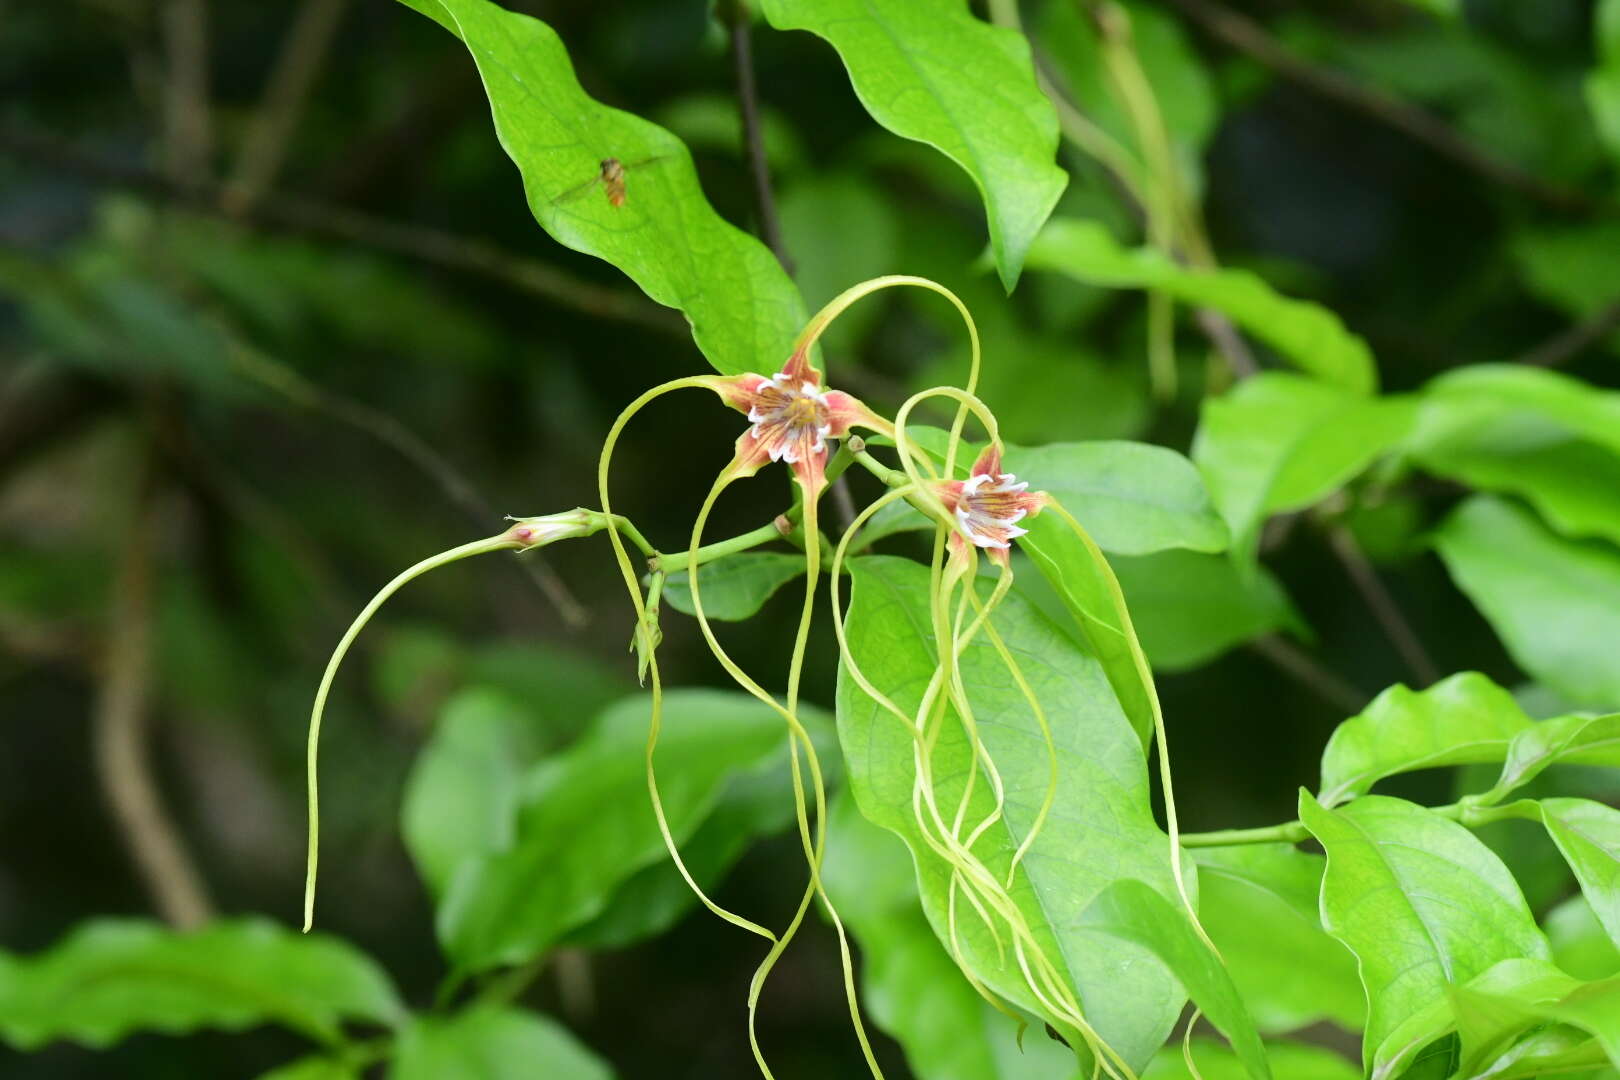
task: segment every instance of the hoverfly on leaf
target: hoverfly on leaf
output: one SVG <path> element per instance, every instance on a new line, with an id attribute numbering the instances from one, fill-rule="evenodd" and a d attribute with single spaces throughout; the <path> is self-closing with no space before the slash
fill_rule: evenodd
<path id="1" fill-rule="evenodd" d="M 666 159 L 669 155 L 657 155 L 626 164 L 612 157 L 601 160 L 597 174 L 561 194 L 552 200 L 552 205 L 560 205 L 578 198 L 598 184 L 602 186 L 609 205 L 616 209 L 624 205 L 627 197 L 626 175 L 629 170 L 640 168 Z"/>

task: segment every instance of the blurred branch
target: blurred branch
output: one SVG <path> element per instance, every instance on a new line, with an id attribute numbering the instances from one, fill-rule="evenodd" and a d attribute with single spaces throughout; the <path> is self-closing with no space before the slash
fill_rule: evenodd
<path id="1" fill-rule="evenodd" d="M 1323 97 L 1367 115 L 1402 132 L 1471 172 L 1561 212 L 1586 212 L 1595 209 L 1595 202 L 1583 193 L 1544 180 L 1512 162 L 1472 143 L 1430 112 L 1374 87 L 1366 86 L 1337 71 L 1316 65 L 1294 52 L 1253 19 L 1208 0 L 1170 0 L 1173 5 L 1213 37 L 1283 77 Z"/>
<path id="2" fill-rule="evenodd" d="M 1359 713 L 1371 697 L 1341 678 L 1299 647 L 1278 634 L 1267 634 L 1248 642 L 1249 649 L 1269 662 L 1319 697 L 1323 701 L 1346 715 Z"/>
<path id="3" fill-rule="evenodd" d="M 348 0 L 303 0 L 270 75 L 263 100 L 251 124 L 223 198 L 224 207 L 234 215 L 247 211 L 273 186 L 309 92 L 325 60 Z"/>
<path id="4" fill-rule="evenodd" d="M 1560 367 L 1587 349 L 1600 343 L 1611 334 L 1620 331 L 1620 299 L 1616 299 L 1587 320 L 1562 332 L 1520 357 L 1519 362 L 1528 365 L 1546 367 Z"/>
<path id="5" fill-rule="evenodd" d="M 232 363 L 240 373 L 308 410 L 325 414 L 390 447 L 429 477 L 478 529 L 487 529 L 501 516 L 467 478 L 428 443 L 392 415 L 316 386 L 291 368 L 252 348 L 232 335 L 227 335 Z M 589 623 L 589 614 L 538 552 L 531 552 L 514 563 L 547 597 L 567 626 L 577 630 Z"/>
<path id="6" fill-rule="evenodd" d="M 164 154 L 167 175 L 175 182 L 188 187 L 201 184 L 208 175 L 211 150 L 211 130 L 208 75 L 209 61 L 206 0 L 162 0 L 161 19 L 165 51 L 164 107 Z"/>
<path id="7" fill-rule="evenodd" d="M 1389 640 L 1418 683 L 1420 689 L 1439 681 L 1439 672 L 1414 630 L 1349 529 L 1341 525 L 1329 525 L 1327 535 L 1331 549 L 1347 572 Z"/>
<path id="8" fill-rule="evenodd" d="M 249 212 L 237 218 L 226 211 L 218 185 L 186 187 L 148 169 L 103 160 L 84 154 L 63 140 L 0 125 L 0 152 L 61 172 L 72 174 L 101 185 L 128 190 L 263 229 L 299 233 L 407 257 L 494 280 L 590 316 L 634 324 L 686 339 L 685 322 L 676 314 L 632 294 L 590 283 L 539 261 L 516 255 L 478 240 L 443 231 L 385 220 L 344 208 L 283 195 L 265 194 Z"/>
<path id="9" fill-rule="evenodd" d="M 754 185 L 761 237 L 791 277 L 793 266 L 784 246 L 770 176 L 761 123 L 757 85 L 752 53 L 751 16 L 746 0 L 723 0 L 721 8 L 729 29 L 745 149 Z"/>
<path id="10" fill-rule="evenodd" d="M 199 875 L 188 857 L 175 827 L 166 815 L 147 760 L 148 711 L 150 695 L 156 536 L 160 519 L 156 481 L 149 461 L 137 497 L 137 504 L 117 547 L 119 562 L 113 586 L 106 651 L 92 719 L 97 771 L 109 806 L 124 835 L 137 868 L 160 914 L 175 927 L 189 928 L 207 921 L 213 913 Z"/>

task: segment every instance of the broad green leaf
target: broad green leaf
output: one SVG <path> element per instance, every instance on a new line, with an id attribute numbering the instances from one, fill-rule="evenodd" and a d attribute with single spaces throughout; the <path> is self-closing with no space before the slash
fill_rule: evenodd
<path id="1" fill-rule="evenodd" d="M 1049 512 L 1027 520 L 1028 533 L 1018 539 L 1019 548 L 1028 555 L 1074 620 L 1066 629 L 1075 634 L 1085 650 L 1099 662 L 1113 692 L 1144 748 L 1150 744 L 1154 731 L 1152 674 L 1139 642 L 1119 583 L 1094 540 L 1080 537 L 1054 514 Z"/>
<path id="2" fill-rule="evenodd" d="M 1036 1076 L 1053 1080 L 1081 1080 L 1074 1052 L 1033 1029 L 1019 1036 L 1018 1024 L 986 1003 L 962 977 L 921 910 L 910 857 L 899 838 L 862 818 L 851 797 L 841 792 L 833 804 L 822 880 L 861 950 L 861 1006 L 882 1029 L 901 1043 L 911 1070 L 921 1080 L 1022 1080 Z"/>
<path id="3" fill-rule="evenodd" d="M 1616 664 L 1615 642 L 1620 641 L 1620 550 L 1601 544 L 1569 540 L 1552 533 L 1528 511 L 1492 496 L 1474 496 L 1463 503 L 1437 530 L 1436 545 L 1454 580 L 1486 617 L 1518 664 L 1537 679 L 1582 705 L 1620 706 L 1620 665 Z"/>
<path id="4" fill-rule="evenodd" d="M 1577 893 L 1554 907 L 1543 919 L 1543 926 L 1552 946 L 1554 962 L 1563 970 L 1580 979 L 1589 980 L 1603 979 L 1620 973 L 1620 949 L 1603 928 L 1586 897 Z"/>
<path id="5" fill-rule="evenodd" d="M 1548 523 L 1564 535 L 1573 538 L 1599 538 L 1620 544 L 1620 452 L 1582 439 L 1574 439 L 1536 419 L 1517 418 L 1521 437 L 1516 439 L 1503 428 L 1512 421 L 1506 418 L 1489 428 L 1475 430 L 1471 438 L 1423 450 L 1414 457 L 1427 470 L 1477 489 L 1516 495 L 1530 503 Z"/>
<path id="6" fill-rule="evenodd" d="M 434 897 L 442 897 L 457 869 L 468 861 L 499 850 L 511 844 L 516 810 L 525 773 L 540 754 L 543 745 L 535 715 L 501 692 L 480 687 L 461 692 L 447 704 L 431 739 L 422 752 L 407 781 L 402 808 L 402 833 L 413 860 Z"/>
<path id="7" fill-rule="evenodd" d="M 511 1008 L 476 1007 L 449 1018 L 425 1016 L 414 1021 L 402 1034 L 388 1076 L 392 1080 L 531 1080 L 542 1076 L 571 1080 L 611 1080 L 615 1073 L 602 1059 L 578 1042 L 565 1028 L 544 1016 Z"/>
<path id="8" fill-rule="evenodd" d="M 1141 878 L 1172 896 L 1168 842 L 1151 817 L 1145 761 L 1139 736 L 1122 714 L 1100 664 L 1014 590 L 998 610 L 994 622 L 1052 722 L 1059 777 L 1053 810 L 1019 868 L 1012 895 L 1044 950 L 1073 981 L 1092 1026 L 1135 1069 L 1143 1066 L 1171 1028 L 1184 1000 L 1178 983 L 1148 950 L 1078 925 L 1079 915 L 1099 892 L 1124 876 Z M 913 738 L 907 726 L 867 697 L 845 669 L 839 683 L 839 730 L 854 795 L 863 815 L 904 839 L 916 862 L 923 907 L 937 935 L 946 936 L 950 873 L 923 840 L 912 812 Z M 914 710 L 936 664 L 928 624 L 929 571 L 923 565 L 888 557 L 865 557 L 852 562 L 853 584 L 847 638 L 851 656 L 877 688 L 904 710 Z M 997 718 L 980 726 L 980 736 L 998 768 L 1006 792 L 1005 815 L 974 847 L 991 871 L 1003 876 L 1045 798 L 1051 763 L 1037 724 L 993 647 L 981 635 L 963 652 L 962 675 L 977 716 Z M 955 924 L 966 961 L 985 984 L 1021 1008 L 1047 1018 L 1027 989 L 1009 949 L 998 949 L 976 916 L 959 914 Z M 970 751 L 957 718 L 946 714 L 932 757 L 938 804 L 955 807 L 963 791 Z M 979 783 L 967 810 L 970 821 L 985 818 L 993 801 L 987 784 Z"/>
<path id="9" fill-rule="evenodd" d="M 1436 1042 L 1455 1032 L 1457 1038 L 1446 1040 L 1457 1059 L 1458 1075 L 1471 1075 L 1481 1062 L 1497 1055 L 1511 1038 L 1523 1032 L 1528 1025 L 1520 1006 L 1503 1006 L 1499 999 L 1505 997 L 1515 1001 L 1557 1000 L 1580 982 L 1541 960 L 1513 959 L 1498 963 L 1461 986 L 1447 986 L 1447 992 L 1405 1018 L 1378 1049 L 1374 1073 L 1378 1077 L 1408 1075 L 1402 1071 L 1423 1057 Z"/>
<path id="10" fill-rule="evenodd" d="M 1546 798 L 1536 803 L 1545 827 L 1574 873 L 1594 913 L 1614 942 L 1620 943 L 1620 811 L 1592 800 L 1572 798 Z"/>
<path id="11" fill-rule="evenodd" d="M 1205 1039 L 1193 1039 L 1192 1056 L 1197 1069 L 1196 1075 L 1188 1069 L 1180 1045 L 1171 1045 L 1160 1050 L 1140 1080 L 1245 1080 L 1247 1074 L 1242 1063 L 1228 1046 Z M 1360 1080 L 1361 1072 L 1355 1065 L 1329 1050 L 1320 1047 L 1290 1042 L 1269 1042 L 1266 1047 L 1276 1075 L 1291 1080 Z"/>
<path id="12" fill-rule="evenodd" d="M 522 801 L 509 847 L 465 862 L 451 882 L 438 913 L 439 939 L 458 967 L 470 971 L 528 960 L 604 909 L 616 887 L 642 867 L 667 856 L 648 797 L 643 761 L 650 707 L 648 697 L 640 694 L 608 709 L 588 734 L 564 753 L 540 762 L 524 780 Z M 743 694 L 692 690 L 665 693 L 663 724 L 656 760 L 662 802 L 672 834 L 678 843 L 691 836 L 721 797 L 730 779 L 759 765 L 784 745 L 786 727 L 774 712 Z"/>
<path id="13" fill-rule="evenodd" d="M 1325 859 L 1283 843 L 1196 849 L 1194 853 L 1200 868 L 1200 919 L 1219 950 L 1244 1001 L 1262 1033 L 1278 1033 L 1296 1030 L 1321 1020 L 1330 1020 L 1347 1030 L 1360 1030 L 1367 1011 L 1351 954 L 1323 930 L 1317 908 Z M 1274 1065 L 1279 1076 L 1293 1077 L 1280 1060 Z"/>
<path id="14" fill-rule="evenodd" d="M 1215 512 L 1197 469 L 1185 457 L 1167 448 L 1124 440 L 1052 444 L 1035 448 L 1007 446 L 1002 466 L 1035 489 L 1050 492 L 1083 524 L 1102 550 L 1123 555 L 1141 555 L 1173 548 L 1204 552 L 1224 551 L 1228 538 L 1225 524 Z"/>
<path id="15" fill-rule="evenodd" d="M 699 580 L 705 616 L 711 620 L 740 621 L 751 617 L 784 585 L 806 572 L 804 555 L 770 552 L 741 552 L 699 567 Z M 668 575 L 662 597 L 673 608 L 687 614 L 693 614 L 688 572 L 682 571 Z"/>
<path id="16" fill-rule="evenodd" d="M 1363 1041 L 1365 1062 L 1377 1077 L 1375 1057 L 1400 1022 L 1445 994 L 1447 986 L 1467 981 L 1504 959 L 1547 959 L 1550 951 L 1510 874 L 1496 856 L 1462 826 L 1403 800 L 1369 794 L 1338 810 L 1329 810 L 1302 791 L 1299 818 L 1326 850 L 1327 862 L 1320 902 L 1326 929 L 1356 955 L 1368 1001 L 1368 1018 Z"/>
<path id="17" fill-rule="evenodd" d="M 1378 780 L 1398 773 L 1446 765 L 1503 761 L 1511 741 L 1533 725 L 1510 693 L 1477 672 L 1456 674 L 1418 692 L 1398 683 L 1384 691 L 1359 714 L 1341 723 L 1330 737 L 1322 758 L 1320 803 L 1331 807 L 1368 792 Z"/>
<path id="18" fill-rule="evenodd" d="M 1561 1025 L 1556 1025 L 1530 1035 L 1516 1043 L 1481 1072 L 1473 1074 L 1467 1080 L 1537 1080 L 1554 1076 L 1561 1080 L 1614 1080 L 1620 1074 L 1609 1068 L 1597 1068 L 1610 1061 L 1601 1044 L 1578 1029 Z"/>
<path id="19" fill-rule="evenodd" d="M 758 766 L 731 779 L 713 810 L 680 849 L 685 867 L 707 892 L 716 887 L 744 852 L 751 840 L 785 830 L 794 818 L 794 800 L 788 755 L 784 747 Z M 620 885 L 599 914 L 567 935 L 566 944 L 588 948 L 620 948 L 664 932 L 697 903 L 695 895 L 669 859 L 663 858 L 646 865 Z M 801 710 L 800 717 L 818 748 L 827 784 L 837 783 L 840 761 L 831 718 L 817 710 Z"/>
<path id="20" fill-rule="evenodd" d="M 1192 451 L 1215 503 L 1232 530 L 1234 554 L 1252 564 L 1262 524 L 1271 513 L 1305 508 L 1328 496 L 1364 470 L 1405 435 L 1415 412 L 1411 401 L 1368 398 L 1325 383 L 1282 373 L 1265 373 L 1244 381 L 1223 397 L 1206 399 Z"/>
<path id="21" fill-rule="evenodd" d="M 561 39 L 544 23 L 486 0 L 401 0 L 461 37 L 479 68 L 500 142 L 521 172 L 530 209 L 545 231 L 564 246 L 610 261 L 657 302 L 683 310 L 698 345 L 711 364 L 723 373 L 772 370 L 784 360 L 806 315 L 799 294 L 769 249 L 716 215 L 701 191 L 688 149 L 674 135 L 647 120 L 602 104 L 583 92 Z M 602 161 L 613 158 L 627 166 L 625 203 L 613 207 L 599 179 Z"/>
<path id="22" fill-rule="evenodd" d="M 58 1038 L 105 1048 L 139 1030 L 177 1034 L 204 1028 L 240 1030 L 269 1022 L 286 1026 L 321 1042 L 335 1041 L 345 1020 L 394 1025 L 403 1018 L 403 1007 L 383 972 L 367 957 L 341 942 L 321 935 L 304 936 L 262 919 L 223 920 L 190 932 L 175 932 L 145 921 L 104 919 L 84 924 L 50 950 L 30 957 L 0 957 L 0 1037 L 26 1052 Z"/>
<path id="23" fill-rule="evenodd" d="M 1188 304 L 1217 310 L 1301 369 L 1352 394 L 1365 395 L 1377 390 L 1377 375 L 1373 357 L 1366 343 L 1346 329 L 1337 316 L 1314 303 L 1283 297 L 1250 271 L 1226 269 L 1212 271 L 1187 268 L 1153 248 L 1128 249 L 1120 246 L 1106 228 L 1094 222 L 1056 218 L 1043 230 L 1029 251 L 1029 267 L 1061 273 L 1088 285 L 1159 290 Z"/>
<path id="24" fill-rule="evenodd" d="M 1067 175 L 1054 164 L 1059 136 L 1056 111 L 1036 84 L 1028 42 L 1017 32 L 980 23 L 961 0 L 763 0 L 762 7 L 771 24 L 781 30 L 808 30 L 830 42 L 843 59 L 858 97 L 877 122 L 899 136 L 934 146 L 969 174 L 985 201 L 992 247 L 1000 277 L 1008 292 L 1016 284 L 1030 244 L 1043 225 L 1067 183 Z"/>
<path id="25" fill-rule="evenodd" d="M 1270 1080 L 1271 1070 L 1261 1038 L 1229 972 L 1215 953 L 1200 938 L 1186 914 L 1146 883 L 1126 878 L 1101 891 L 1081 915 L 1081 926 L 1100 929 L 1112 936 L 1142 945 L 1152 951 L 1174 974 L 1212 1025 L 1226 1037 L 1253 1080 Z"/>
<path id="26" fill-rule="evenodd" d="M 1599 389 L 1569 375 L 1525 365 L 1489 364 L 1465 367 L 1437 378 L 1424 386 L 1414 440 L 1419 446 L 1435 444 L 1482 429 L 1501 432 L 1502 442 L 1529 441 L 1547 432 L 1523 423 L 1523 418 L 1535 418 L 1566 433 L 1620 452 L 1620 392 Z M 1504 423 L 1518 417 L 1520 424 Z"/>
<path id="27" fill-rule="evenodd" d="M 361 1074 L 359 1070 L 343 1062 L 323 1057 L 308 1057 L 260 1075 L 257 1080 L 361 1080 Z"/>
<path id="28" fill-rule="evenodd" d="M 1480 796 L 1481 800 L 1493 803 L 1532 780 L 1551 765 L 1561 762 L 1620 767 L 1620 713 L 1603 716 L 1575 715 L 1553 718 L 1533 725 L 1516 736 L 1510 744 L 1499 780 L 1492 789 Z"/>
<path id="29" fill-rule="evenodd" d="M 1203 665 L 1231 648 L 1266 633 L 1285 629 L 1306 635 L 1306 627 L 1276 579 L 1262 566 L 1253 575 L 1242 575 L 1229 558 L 1186 551 L 1166 551 L 1140 557 L 1115 556 L 1109 560 L 1125 595 L 1143 649 L 1156 671 L 1178 671 Z"/>

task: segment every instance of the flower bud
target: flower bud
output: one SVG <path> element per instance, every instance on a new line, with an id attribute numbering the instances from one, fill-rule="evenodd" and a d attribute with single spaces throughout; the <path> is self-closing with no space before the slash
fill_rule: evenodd
<path id="1" fill-rule="evenodd" d="M 559 540 L 587 536 L 601 529 L 605 523 L 601 513 L 581 508 L 542 516 L 509 519 L 512 523 L 503 535 L 521 550 L 538 548 Z"/>

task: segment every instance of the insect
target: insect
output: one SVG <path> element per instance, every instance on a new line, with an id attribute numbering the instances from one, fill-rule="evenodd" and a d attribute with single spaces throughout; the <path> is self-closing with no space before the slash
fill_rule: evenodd
<path id="1" fill-rule="evenodd" d="M 612 156 L 601 161 L 598 174 L 566 191 L 552 200 L 554 206 L 575 199 L 599 183 L 603 186 L 608 203 L 616 209 L 622 206 L 627 199 L 626 174 L 628 170 L 642 167 L 663 160 L 668 155 L 658 155 L 627 164 Z"/>

